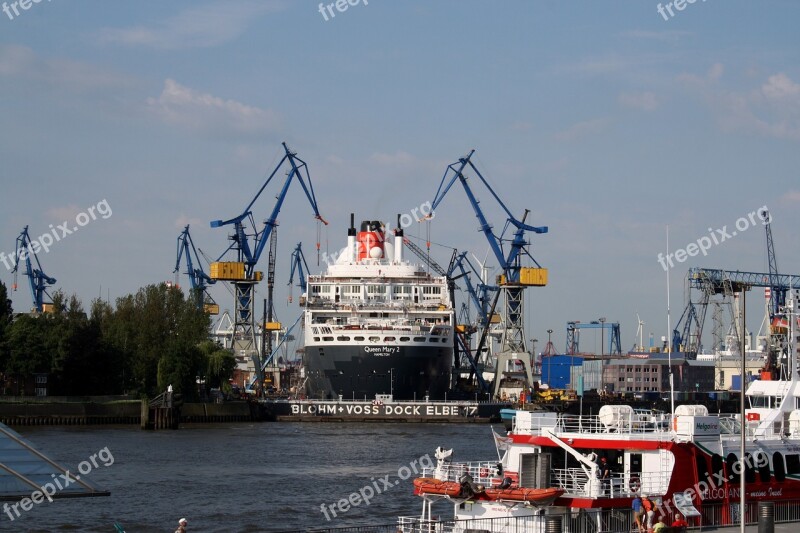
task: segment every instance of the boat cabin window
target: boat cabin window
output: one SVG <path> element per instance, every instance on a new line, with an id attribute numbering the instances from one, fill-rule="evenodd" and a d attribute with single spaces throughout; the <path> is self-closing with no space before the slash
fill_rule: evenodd
<path id="1" fill-rule="evenodd" d="M 745 479 L 746 483 L 755 483 L 756 477 L 753 459 L 752 455 L 750 453 L 746 453 L 744 462 L 745 468 Z"/>
<path id="2" fill-rule="evenodd" d="M 755 466 L 758 470 L 760 481 L 763 483 L 769 483 L 771 479 L 771 472 L 769 464 L 769 460 L 767 456 L 764 452 L 758 451 L 755 455 Z"/>
<path id="3" fill-rule="evenodd" d="M 357 336 L 353 338 L 355 339 L 353 340 L 358 341 L 363 341 L 366 339 L 362 336 Z"/>
<path id="4" fill-rule="evenodd" d="M 407 342 L 411 339 L 409 337 L 403 336 L 404 337 L 400 337 L 400 341 L 403 342 Z"/>
<path id="5" fill-rule="evenodd" d="M 373 336 L 369 337 L 370 342 L 380 342 L 380 337 L 376 336 Z"/>
<path id="6" fill-rule="evenodd" d="M 338 336 L 337 339 L 337 341 L 343 342 L 346 341 L 350 341 L 350 337 L 346 336 Z"/>
<path id="7" fill-rule="evenodd" d="M 720 479 L 724 478 L 723 465 L 723 461 L 722 457 L 718 454 L 712 454 L 711 459 L 711 468 L 714 475 L 716 479 Z"/>
<path id="8" fill-rule="evenodd" d="M 728 475 L 729 483 L 736 484 L 740 483 L 740 477 L 739 475 L 741 471 L 740 466 L 741 465 L 737 465 L 738 461 L 738 457 L 733 453 L 729 453 L 726 458 L 726 468 Z"/>
<path id="9" fill-rule="evenodd" d="M 768 398 L 765 396 L 750 396 L 749 399 L 751 408 L 768 408 Z"/>
<path id="10" fill-rule="evenodd" d="M 783 455 L 779 452 L 773 452 L 773 468 L 775 476 L 776 481 L 781 482 L 785 481 L 785 473 L 786 475 L 784 460 Z"/>
<path id="11" fill-rule="evenodd" d="M 789 475 L 795 475 L 800 474 L 800 455 L 796 454 L 788 454 L 785 456 L 786 466 L 786 473 Z"/>
<path id="12" fill-rule="evenodd" d="M 708 468 L 708 463 L 704 455 L 698 454 L 696 457 L 696 464 L 697 480 L 703 480 L 707 479 L 710 475 Z"/>
<path id="13" fill-rule="evenodd" d="M 323 339 L 324 342 L 331 342 L 335 339 L 331 336 L 324 336 Z"/>

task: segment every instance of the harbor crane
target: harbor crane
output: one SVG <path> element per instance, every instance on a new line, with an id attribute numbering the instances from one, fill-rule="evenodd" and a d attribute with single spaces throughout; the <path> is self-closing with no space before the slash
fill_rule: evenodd
<path id="1" fill-rule="evenodd" d="M 177 256 L 174 273 L 180 272 L 182 258 L 184 260 L 186 269 L 183 273 L 189 276 L 190 283 L 190 287 L 194 297 L 197 299 L 197 305 L 207 313 L 211 315 L 219 315 L 219 306 L 213 299 L 208 292 L 208 286 L 216 283 L 216 280 L 211 278 L 204 270 L 201 265 L 200 259 L 189 231 L 189 225 L 186 225 L 184 229 L 177 239 Z"/>
<path id="2" fill-rule="evenodd" d="M 474 288 L 469 279 L 468 273 L 461 264 L 466 253 L 459 254 L 454 248 L 447 270 L 443 267 L 421 248 L 407 238 L 403 237 L 404 246 L 409 249 L 433 271 L 447 279 L 448 288 L 451 304 L 455 307 L 455 297 L 456 281 L 461 278 L 465 280 L 468 292 L 471 298 L 477 301 L 477 296 Z M 471 324 L 465 322 L 456 326 L 454 337 L 454 369 L 459 375 L 467 367 L 470 372 L 470 382 L 472 374 L 476 376 L 480 389 L 484 392 L 489 392 L 489 386 L 483 379 L 479 364 L 480 350 L 473 356 L 472 349 L 470 345 L 469 338 Z M 456 269 L 461 269 L 461 274 L 455 275 Z M 400 226 L 398 215 L 398 228 Z"/>
<path id="3" fill-rule="evenodd" d="M 290 275 L 288 285 L 291 287 L 294 283 L 295 272 L 297 272 L 298 278 L 298 284 L 301 290 L 301 295 L 307 292 L 307 274 L 309 270 L 302 248 L 302 243 L 298 243 L 291 255 L 291 260 Z M 289 301 L 291 304 L 292 298 L 291 293 L 290 291 Z"/>
<path id="4" fill-rule="evenodd" d="M 25 226 L 21 233 L 16 240 L 16 245 L 14 257 L 14 266 L 12 270 L 14 277 L 13 290 L 16 291 L 17 287 L 17 274 L 19 270 L 20 261 L 24 261 L 24 275 L 29 278 L 29 282 L 33 304 L 32 311 L 36 313 L 48 312 L 52 311 L 52 303 L 43 302 L 45 294 L 52 299 L 47 292 L 47 287 L 56 284 L 56 279 L 45 274 L 43 270 L 36 251 L 41 245 L 37 242 L 32 244 L 28 231 L 28 226 Z M 33 257 L 36 267 L 34 268 L 31 256 Z"/>
<path id="5" fill-rule="evenodd" d="M 312 208 L 314 216 L 319 223 L 327 224 L 320 214 L 306 163 L 283 142 L 284 155 L 273 171 L 241 214 L 228 220 L 215 220 L 210 223 L 212 228 L 232 226 L 234 231 L 229 237 L 231 244 L 211 266 L 211 279 L 233 282 L 235 291 L 234 332 L 235 348 L 240 356 L 251 357 L 256 369 L 260 369 L 255 333 L 254 314 L 254 286 L 263 279 L 263 273 L 256 270 L 256 266 L 274 229 L 277 225 L 277 217 L 285 200 L 289 188 L 295 178 L 302 188 Z M 288 165 L 286 177 L 276 197 L 276 201 L 271 212 L 259 230 L 253 211 L 253 206 L 284 165 Z M 235 261 L 222 261 L 223 257 L 230 252 L 235 253 Z"/>
<path id="6" fill-rule="evenodd" d="M 541 267 L 528 250 L 529 243 L 526 239 L 526 232 L 538 234 L 548 233 L 547 226 L 536 227 L 525 223 L 529 210 L 525 210 L 522 220 L 518 220 L 505 205 L 471 160 L 476 150 L 472 149 L 466 156 L 447 167 L 432 203 L 429 220 L 457 179 L 461 183 L 479 223 L 479 228 L 486 238 L 502 272 L 498 279 L 498 284 L 505 301 L 505 308 L 501 349 L 496 358 L 496 370 L 493 394 L 497 394 L 504 368 L 510 361 L 522 359 L 530 386 L 534 385 L 530 363 L 530 357 L 526 354 L 524 324 L 524 289 L 529 286 L 544 286 L 547 282 L 547 270 Z M 507 220 L 502 232 L 498 236 L 494 233 L 493 228 L 486 218 L 465 174 L 466 169 L 473 172 L 506 214 Z M 536 268 L 522 266 L 522 259 L 526 256 L 532 260 Z M 514 236 L 506 237 L 507 231 L 512 231 Z M 503 251 L 507 245 L 508 253 Z"/>

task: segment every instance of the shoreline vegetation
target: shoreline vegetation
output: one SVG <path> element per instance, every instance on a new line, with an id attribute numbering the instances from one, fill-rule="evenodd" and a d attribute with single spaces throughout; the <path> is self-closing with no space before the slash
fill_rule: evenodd
<path id="1" fill-rule="evenodd" d="M 37 314 L 24 312 L 16 314 L 11 306 L 6 286 L 0 281 L 0 404 L 6 397 L 67 396 L 124 396 L 136 400 L 155 397 L 170 385 L 188 402 L 205 400 L 212 388 L 227 391 L 236 364 L 232 352 L 209 340 L 210 316 L 203 311 L 194 293 L 186 296 L 181 289 L 164 283 L 143 287 L 136 292 L 116 299 L 113 304 L 99 298 L 92 300 L 87 314 L 81 301 L 75 296 L 68 297 L 61 291 L 53 293 L 52 312 Z"/>

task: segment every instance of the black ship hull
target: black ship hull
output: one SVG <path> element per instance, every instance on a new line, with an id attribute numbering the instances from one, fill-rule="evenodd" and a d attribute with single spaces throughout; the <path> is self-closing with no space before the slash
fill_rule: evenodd
<path id="1" fill-rule="evenodd" d="M 433 400 L 444 399 L 449 387 L 453 356 L 452 346 L 387 346 L 329 345 L 328 346 L 306 346 L 304 363 L 307 380 L 306 389 L 310 398 L 323 399 L 374 399 L 377 394 L 391 394 L 395 400 L 423 400 L 426 396 Z"/>

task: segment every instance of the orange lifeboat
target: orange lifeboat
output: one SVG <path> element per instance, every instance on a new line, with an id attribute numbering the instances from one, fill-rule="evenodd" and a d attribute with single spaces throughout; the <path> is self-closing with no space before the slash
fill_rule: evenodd
<path id="1" fill-rule="evenodd" d="M 461 485 L 457 482 L 452 482 L 442 481 L 435 478 L 418 478 L 413 481 L 416 494 L 430 494 L 443 495 L 453 497 L 457 497 L 461 491 Z"/>
<path id="2" fill-rule="evenodd" d="M 509 488 L 505 489 L 493 488 L 488 488 L 483 492 L 489 500 L 497 500 L 522 501 L 538 505 L 546 505 L 551 503 L 565 492 L 563 489 L 555 488 L 538 489 L 524 488 Z"/>

